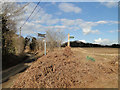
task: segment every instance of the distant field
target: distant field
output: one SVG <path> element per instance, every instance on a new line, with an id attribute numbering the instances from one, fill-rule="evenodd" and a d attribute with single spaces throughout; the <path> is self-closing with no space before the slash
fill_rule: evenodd
<path id="1" fill-rule="evenodd" d="M 106 65 L 107 68 L 112 68 L 116 70 L 116 72 L 118 72 L 118 63 L 117 65 L 118 61 L 118 48 L 72 48 L 72 51 L 75 53 L 73 54 L 79 58 L 77 59 L 83 62 L 86 62 L 86 57 L 89 56 L 94 58 L 95 59 L 95 63 L 98 64 L 102 64 Z M 95 87 L 99 87 L 97 88 L 101 87 L 99 88 L 104 87 L 105 89 L 105 87 L 109 88 L 107 87 L 119 87 L 117 86 L 118 84 L 118 73 L 111 73 L 109 76 L 110 76 L 108 80 L 107 78 L 105 82 L 105 80 L 102 80 L 102 82 L 99 82 L 99 80 L 96 80 L 94 84 L 90 84 L 88 87 L 94 88 Z M 105 78 L 104 75 L 103 78 Z"/>
<path id="2" fill-rule="evenodd" d="M 72 50 L 77 54 L 75 55 L 79 54 L 81 56 L 82 54 L 83 57 L 90 56 L 96 59 L 96 61 L 101 61 L 105 62 L 114 61 L 118 61 L 118 48 L 72 48 Z"/>
<path id="3" fill-rule="evenodd" d="M 94 50 L 94 54 L 95 53 L 108 54 L 118 54 L 118 48 L 83 48 L 89 52 L 93 52 Z"/>

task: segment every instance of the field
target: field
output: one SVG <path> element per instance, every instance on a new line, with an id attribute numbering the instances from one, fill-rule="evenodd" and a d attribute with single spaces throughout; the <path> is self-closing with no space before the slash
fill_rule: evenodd
<path id="1" fill-rule="evenodd" d="M 13 82 L 12 80 L 8 83 L 13 83 L 10 87 L 15 88 L 38 88 L 42 87 L 51 88 L 63 88 L 61 87 L 68 88 L 117 88 L 118 86 L 118 49 L 116 48 L 71 48 L 71 50 L 63 48 L 61 49 L 56 49 L 52 52 L 48 52 L 48 54 L 47 55 L 40 58 L 37 61 L 33 62 L 31 66 L 25 71 L 19 74 L 19 76 L 17 79 L 14 75 L 14 83 Z M 95 61 L 89 60 L 86 58 L 87 56 L 93 58 L 94 58 Z"/>
<path id="2" fill-rule="evenodd" d="M 111 73 L 108 74 L 109 77 L 108 78 L 104 77 L 108 75 L 103 76 L 105 75 L 102 76 L 101 74 L 102 77 L 101 80 L 99 79 L 94 82 L 95 83 L 89 83 L 91 84 L 87 87 L 93 88 L 97 88 L 95 87 L 100 88 L 117 88 L 118 86 L 117 87 L 118 83 L 118 49 L 114 48 L 74 48 L 71 50 L 75 51 L 77 56 L 81 57 L 81 54 L 83 58 L 84 57 L 83 61 L 87 62 L 86 61 L 85 58 L 87 57 L 85 56 L 90 56 L 94 58 L 95 59 L 95 63 L 100 64 L 106 66 L 103 68 L 107 68 L 106 67 L 110 69 L 110 68 L 115 69 L 115 72 Z"/>

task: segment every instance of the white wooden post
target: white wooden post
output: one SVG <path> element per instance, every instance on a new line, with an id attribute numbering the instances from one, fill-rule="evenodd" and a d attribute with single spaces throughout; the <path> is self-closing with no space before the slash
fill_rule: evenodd
<path id="1" fill-rule="evenodd" d="M 44 38 L 44 55 L 46 55 L 46 40 Z"/>
<path id="2" fill-rule="evenodd" d="M 70 47 L 70 34 L 68 32 L 68 47 Z"/>

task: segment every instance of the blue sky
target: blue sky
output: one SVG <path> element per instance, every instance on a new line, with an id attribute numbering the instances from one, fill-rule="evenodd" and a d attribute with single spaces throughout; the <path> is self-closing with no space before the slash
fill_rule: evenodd
<path id="1" fill-rule="evenodd" d="M 118 41 L 118 8 L 117 3 L 113 2 L 71 2 L 72 3 L 66 2 L 65 3 L 59 2 L 41 2 L 37 8 L 33 15 L 30 19 L 24 26 L 22 29 L 22 34 L 24 37 L 28 35 L 34 36 L 38 36 L 37 35 L 38 32 L 45 33 L 46 30 L 55 30 L 64 32 L 66 34 L 71 33 L 69 34 L 75 37 L 75 38 L 70 41 L 76 40 L 80 40 L 85 42 L 89 42 L 103 44 L 108 44 L 117 43 Z M 30 14 L 37 3 L 30 3 L 26 8 L 26 10 L 24 16 L 24 20 L 19 23 L 18 28 L 25 20 Z M 67 37 L 66 39 L 63 41 L 67 41 Z M 25 3 L 20 3 L 23 4 Z M 40 12 L 37 12 L 38 11 Z"/>

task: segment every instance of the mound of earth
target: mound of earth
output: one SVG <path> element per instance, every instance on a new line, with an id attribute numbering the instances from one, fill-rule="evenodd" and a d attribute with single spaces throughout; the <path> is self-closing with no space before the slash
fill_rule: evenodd
<path id="1" fill-rule="evenodd" d="M 83 58 L 77 58 L 74 54 L 70 49 L 71 48 L 66 47 L 65 50 L 66 51 L 57 51 L 50 53 L 49 53 L 45 56 L 42 57 L 35 62 L 24 72 L 20 75 L 11 88 L 85 88 L 89 87 L 94 88 L 96 87 L 92 85 L 96 85 L 97 88 L 99 85 L 97 81 L 102 84 L 107 83 L 108 78 L 109 80 L 117 75 L 117 70 L 111 66 L 112 67 L 108 67 L 109 64 L 107 65 L 103 63 L 98 63 L 90 61 L 82 62 L 81 59 Z M 117 78 L 116 78 L 113 80 L 117 80 Z M 102 83 L 103 81 L 104 79 L 104 83 Z M 69 52 L 70 50 L 70 54 Z M 112 75 L 113 74 L 115 75 Z"/>
<path id="2" fill-rule="evenodd" d="M 71 47 L 66 46 L 64 51 L 63 54 L 64 55 L 67 57 L 71 56 L 73 53 L 71 50 Z"/>

